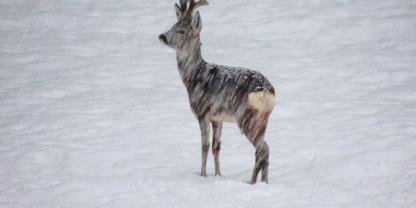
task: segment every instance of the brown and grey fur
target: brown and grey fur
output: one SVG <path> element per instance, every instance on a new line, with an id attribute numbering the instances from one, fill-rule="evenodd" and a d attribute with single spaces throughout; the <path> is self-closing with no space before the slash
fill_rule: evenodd
<path id="1" fill-rule="evenodd" d="M 175 4 L 178 21 L 170 30 L 160 35 L 159 38 L 162 42 L 176 50 L 178 67 L 181 78 L 187 90 L 191 109 L 198 119 L 201 132 L 202 146 L 202 156 L 201 175 L 206 177 L 206 165 L 208 153 L 210 147 L 209 140 L 211 125 L 213 130 L 212 152 L 214 156 L 215 168 L 215 175 L 221 176 L 219 160 L 219 154 L 221 147 L 221 134 L 223 122 L 236 122 L 244 135 L 246 136 L 256 149 L 255 156 L 255 164 L 250 183 L 252 184 L 256 183 L 258 174 L 261 170 L 261 181 L 268 183 L 269 149 L 268 145 L 264 140 L 265 133 L 269 116 L 273 109 L 274 105 L 275 91 L 273 87 L 267 79 L 257 71 L 236 67 L 231 67 L 212 64 L 205 62 L 201 55 L 200 33 L 202 24 L 199 12 L 192 13 L 198 7 L 209 3 L 204 0 L 197 1 L 193 0 L 180 0 L 180 5 Z"/>

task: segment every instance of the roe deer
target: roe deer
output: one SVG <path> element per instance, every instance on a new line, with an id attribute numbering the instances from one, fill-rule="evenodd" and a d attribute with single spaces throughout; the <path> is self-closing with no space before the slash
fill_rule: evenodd
<path id="1" fill-rule="evenodd" d="M 209 148 L 210 123 L 213 131 L 212 152 L 214 156 L 215 168 L 215 176 L 221 176 L 219 160 L 219 154 L 221 146 L 222 122 L 236 122 L 242 132 L 256 149 L 254 169 L 249 183 L 254 184 L 261 169 L 261 181 L 268 183 L 269 149 L 268 145 L 264 140 L 265 133 L 269 116 L 273 109 L 275 100 L 275 90 L 268 80 L 259 72 L 243 68 L 217 65 L 207 63 L 201 56 L 200 34 L 202 26 L 201 18 L 198 11 L 194 14 L 195 9 L 200 6 L 209 4 L 206 0 L 180 0 L 180 5 L 175 4 L 175 8 L 178 22 L 169 30 L 158 37 L 162 42 L 176 51 L 177 63 L 181 78 L 187 90 L 191 108 L 199 123 L 202 141 L 202 155 L 201 176 L 206 176 L 206 165 Z"/>

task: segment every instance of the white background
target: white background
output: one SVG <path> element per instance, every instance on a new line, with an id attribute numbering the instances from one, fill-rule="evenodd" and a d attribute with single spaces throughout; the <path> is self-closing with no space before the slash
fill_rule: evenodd
<path id="1" fill-rule="evenodd" d="M 207 178 L 200 177 L 200 136 L 198 124 L 190 110 L 185 89 L 180 80 L 174 51 L 161 44 L 157 37 L 175 23 L 174 1 L 108 0 L 1 0 L 0 5 L 0 207 L 51 207 L 193 207 L 315 207 L 320 208 L 349 207 L 416 207 L 416 2 L 412 0 L 234 0 L 225 1 L 211 0 L 209 6 L 200 8 L 203 24 L 201 37 L 203 58 L 212 63 L 252 68 L 264 74 L 277 89 L 277 105 L 271 117 L 266 137 L 271 149 L 269 184 L 247 185 L 254 163 L 254 149 L 233 123 L 224 126 L 221 162 L 223 177 L 214 177 L 212 155 L 209 159 Z"/>

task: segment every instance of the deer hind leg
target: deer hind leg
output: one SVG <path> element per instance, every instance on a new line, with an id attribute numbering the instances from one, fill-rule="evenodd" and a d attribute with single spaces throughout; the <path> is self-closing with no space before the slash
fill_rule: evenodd
<path id="1" fill-rule="evenodd" d="M 220 170 L 219 155 L 221 147 L 221 140 L 222 126 L 222 122 L 218 122 L 212 121 L 213 137 L 212 148 L 212 152 L 214 157 L 215 167 L 215 176 L 222 176 Z"/>
<path id="2" fill-rule="evenodd" d="M 254 109 L 248 109 L 244 114 L 240 120 L 239 123 L 240 128 L 244 134 L 249 140 L 256 149 L 255 156 L 255 163 L 252 175 L 250 182 L 251 184 L 255 184 L 257 180 L 257 177 L 261 169 L 262 173 L 261 181 L 268 183 L 268 177 L 269 155 L 269 149 L 268 144 L 264 141 L 264 137 L 267 126 L 267 123 L 270 112 L 259 112 Z"/>
<path id="3" fill-rule="evenodd" d="M 207 177 L 206 176 L 206 168 L 207 158 L 209 150 L 210 145 L 209 140 L 210 128 L 210 124 L 208 121 L 201 119 L 199 120 L 199 124 L 201 132 L 201 150 L 202 154 L 201 171 L 201 176 Z"/>

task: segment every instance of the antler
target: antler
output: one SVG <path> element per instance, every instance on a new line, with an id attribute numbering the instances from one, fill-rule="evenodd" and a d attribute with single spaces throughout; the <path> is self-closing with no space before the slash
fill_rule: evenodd
<path id="1" fill-rule="evenodd" d="M 204 5 L 208 5 L 209 4 L 207 0 L 180 0 L 180 9 L 183 16 L 187 15 L 191 16 L 194 10 L 195 10 L 199 7 Z"/>
<path id="2" fill-rule="evenodd" d="M 186 13 L 188 0 L 180 0 L 180 5 L 181 13 L 184 14 Z"/>
<path id="3" fill-rule="evenodd" d="M 208 5 L 208 1 L 206 0 L 198 0 L 200 1 L 191 0 L 190 3 L 188 10 L 189 14 L 192 15 L 193 11 L 197 9 L 199 7 L 204 5 Z"/>

